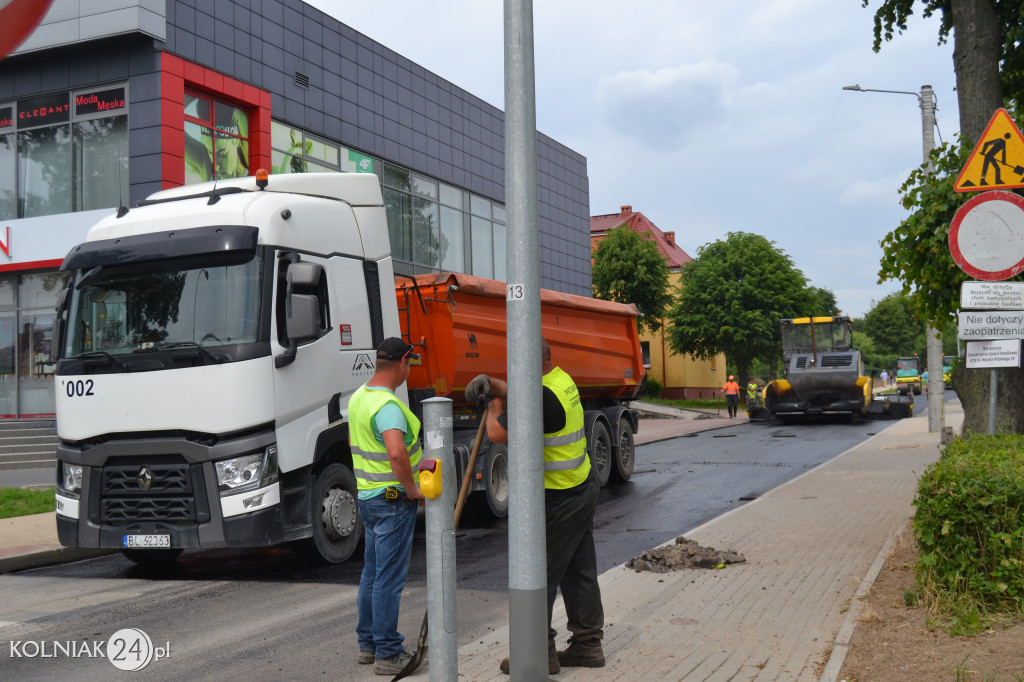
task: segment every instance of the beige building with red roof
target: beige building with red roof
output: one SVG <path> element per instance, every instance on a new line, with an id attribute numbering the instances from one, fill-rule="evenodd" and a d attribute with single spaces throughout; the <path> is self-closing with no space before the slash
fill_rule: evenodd
<path id="1" fill-rule="evenodd" d="M 675 354 L 671 349 L 663 331 L 668 320 L 661 319 L 661 329 L 656 333 L 642 332 L 640 338 L 648 371 L 648 376 L 660 382 L 664 388 L 664 398 L 693 399 L 717 397 L 726 380 L 725 354 L 720 354 L 710 361 L 696 360 L 692 356 Z M 675 233 L 662 231 L 640 212 L 634 212 L 631 206 L 623 205 L 619 213 L 590 216 L 591 252 L 610 230 L 623 225 L 653 240 L 664 258 L 669 271 L 669 285 L 673 290 L 679 286 L 680 272 L 692 258 L 676 243 Z"/>

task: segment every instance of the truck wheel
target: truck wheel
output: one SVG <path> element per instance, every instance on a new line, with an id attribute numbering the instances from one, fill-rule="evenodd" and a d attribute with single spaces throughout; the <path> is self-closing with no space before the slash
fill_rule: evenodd
<path id="1" fill-rule="evenodd" d="M 484 474 L 486 498 L 491 513 L 497 518 L 504 518 L 508 515 L 509 495 L 508 464 L 507 445 L 502 443 L 492 443 L 486 452 Z"/>
<path id="2" fill-rule="evenodd" d="M 615 458 L 615 466 L 611 473 L 611 477 L 617 482 L 624 482 L 629 480 L 633 472 L 635 460 L 635 447 L 633 430 L 629 422 L 624 419 L 620 421 L 619 430 L 618 446 Z"/>
<path id="3" fill-rule="evenodd" d="M 599 484 L 602 488 L 608 483 L 613 466 L 612 461 L 612 451 L 610 435 L 606 426 L 602 421 L 598 420 L 594 422 L 587 444 L 591 465 L 595 469 Z"/>
<path id="4" fill-rule="evenodd" d="M 335 463 L 326 467 L 317 477 L 313 485 L 311 504 L 312 537 L 297 543 L 296 548 L 306 557 L 326 563 L 337 564 L 346 561 L 355 551 L 363 535 L 363 527 L 358 513 L 357 490 L 354 475 L 347 466 Z"/>
<path id="5" fill-rule="evenodd" d="M 121 549 L 122 554 L 131 561 L 137 564 L 150 566 L 167 564 L 172 562 L 182 553 L 183 549 Z"/>

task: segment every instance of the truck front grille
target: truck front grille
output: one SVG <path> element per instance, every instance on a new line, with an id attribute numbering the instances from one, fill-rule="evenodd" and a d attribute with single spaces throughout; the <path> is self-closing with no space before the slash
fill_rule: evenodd
<path id="1" fill-rule="evenodd" d="M 202 490 L 202 473 L 201 466 L 179 461 L 172 462 L 140 459 L 128 463 L 122 462 L 101 468 L 99 510 L 101 523 L 121 524 L 147 521 L 180 522 L 208 521 L 209 513 L 197 513 L 196 490 Z"/>
<path id="2" fill-rule="evenodd" d="M 105 498 L 102 503 L 101 514 L 102 521 L 106 523 L 115 523 L 141 521 L 195 521 L 194 502 L 192 497 L 174 497 L 170 498 L 131 499 Z"/>

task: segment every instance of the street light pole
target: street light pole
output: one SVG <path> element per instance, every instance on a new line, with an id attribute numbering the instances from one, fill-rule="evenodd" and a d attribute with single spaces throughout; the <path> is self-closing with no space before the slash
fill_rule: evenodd
<path id="1" fill-rule="evenodd" d="M 929 432 L 941 432 L 944 424 L 944 397 L 945 389 L 943 373 L 942 345 L 938 330 L 926 323 L 928 387 L 927 385 Z M 850 86 L 843 86 L 843 90 L 862 92 L 875 92 L 912 95 L 918 98 L 922 114 L 923 159 L 927 169 L 930 173 L 935 170 L 929 154 L 935 147 L 934 137 L 935 123 L 935 97 L 931 85 L 922 85 L 920 92 L 887 90 L 863 88 L 858 84 Z"/>

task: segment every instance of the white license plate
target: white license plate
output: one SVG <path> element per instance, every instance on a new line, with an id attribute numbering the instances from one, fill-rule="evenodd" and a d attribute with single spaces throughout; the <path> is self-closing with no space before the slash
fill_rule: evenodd
<path id="1" fill-rule="evenodd" d="M 123 535 L 123 546 L 126 548 L 171 548 L 170 535 L 157 535 Z"/>

